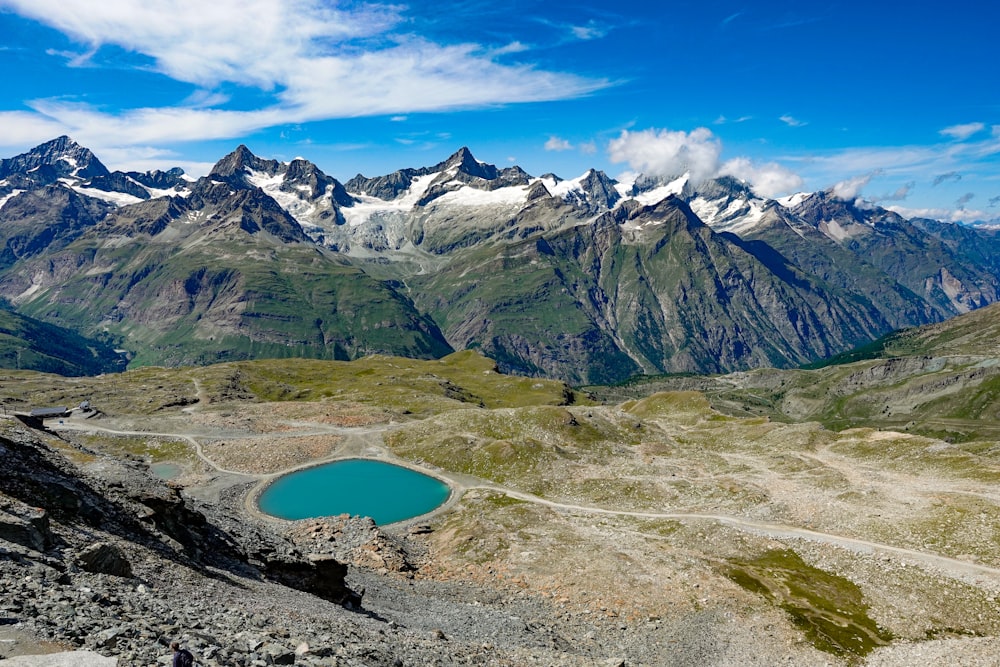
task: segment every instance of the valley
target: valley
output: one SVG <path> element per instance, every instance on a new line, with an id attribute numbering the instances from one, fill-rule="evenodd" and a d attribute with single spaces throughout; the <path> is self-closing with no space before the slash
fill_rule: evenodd
<path id="1" fill-rule="evenodd" d="M 921 435 L 866 426 L 831 431 L 818 422 L 723 414 L 712 407 L 713 394 L 674 390 L 604 403 L 558 382 L 498 374 L 493 362 L 466 351 L 434 362 L 377 356 L 357 361 L 243 362 L 185 369 L 138 369 L 119 375 L 69 380 L 29 373 L 5 375 L 0 390 L 9 406 L 15 395 L 34 404 L 75 404 L 87 396 L 101 414 L 50 422 L 46 443 L 95 475 L 112 460 L 176 464 L 179 473 L 170 483 L 192 501 L 225 508 L 292 541 L 307 554 L 336 553 L 367 586 L 361 606 L 395 626 L 387 645 L 404 652 L 421 634 L 413 629 L 444 622 L 460 599 L 495 610 L 515 600 L 532 604 L 535 630 L 492 641 L 489 665 L 534 658 L 545 664 L 839 664 L 902 665 L 934 661 L 945 655 L 964 664 L 989 664 L 1000 630 L 1000 564 L 994 551 L 1000 523 L 1000 460 L 990 439 L 951 444 Z M 376 545 L 345 545 L 345 517 L 285 523 L 259 514 L 253 501 L 259 482 L 318 462 L 359 456 L 401 464 L 446 480 L 453 490 L 449 503 L 428 516 L 377 530 Z M 983 332 L 973 313 L 945 328 L 920 330 L 917 339 L 937 341 L 925 353 L 958 345 L 964 331 Z M 447 664 L 483 630 L 474 625 L 445 627 Z M 395 582 L 411 582 L 442 616 L 416 611 Z M 553 652 L 519 643 L 545 628 L 560 635 Z M 326 612 L 309 622 L 333 630 L 344 622 Z M 872 361 L 840 366 L 839 374 L 858 375 Z M 342 664 L 304 653 L 301 664 Z M 788 371 L 789 376 L 830 371 Z"/>
<path id="2" fill-rule="evenodd" d="M 12 474 L 0 480 L 0 576 L 12 585 L 1 600 L 8 656 L 40 646 L 93 649 L 132 664 L 155 664 L 172 635 L 180 635 L 207 665 L 509 664 L 580 665 L 912 665 L 950 660 L 988 666 L 1000 643 L 1000 497 L 997 231 L 911 219 L 819 192 L 766 201 L 731 176 L 693 185 L 687 175 L 620 183 L 592 170 L 573 181 L 480 163 L 464 148 L 438 164 L 340 183 L 303 158 L 287 163 L 259 158 L 242 145 L 197 180 L 181 172 L 109 172 L 88 149 L 62 137 L 0 164 L 0 288 L 8 334 L 1 349 L 2 450 Z M 260 513 L 255 499 L 269 481 L 289 472 L 348 457 L 390 462 L 445 480 L 452 493 L 439 510 L 383 528 L 362 517 L 338 516 L 287 522 Z M 38 408 L 79 406 L 68 418 L 14 420 Z M 82 609 L 71 590 L 96 594 L 99 609 Z"/>

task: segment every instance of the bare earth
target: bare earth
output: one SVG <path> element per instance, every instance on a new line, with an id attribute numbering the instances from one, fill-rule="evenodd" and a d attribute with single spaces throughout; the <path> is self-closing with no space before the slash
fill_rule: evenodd
<path id="1" fill-rule="evenodd" d="M 453 497 L 435 513 L 387 530 L 403 535 L 416 523 L 430 526 L 420 537 L 429 555 L 416 577 L 437 581 L 476 581 L 543 597 L 573 613 L 621 620 L 621 633 L 659 632 L 666 647 L 702 632 L 718 645 L 719 664 L 740 664 L 749 651 L 767 659 L 755 664 L 998 665 L 1000 652 L 1000 466 L 991 447 L 962 448 L 905 434 L 861 429 L 833 433 L 811 423 L 791 425 L 719 416 L 694 398 L 681 395 L 618 406 L 455 411 L 395 424 L 365 406 L 324 402 L 200 404 L 162 417 L 68 420 L 52 429 L 81 432 L 110 443 L 124 437 L 173 439 L 183 444 L 178 481 L 191 495 L 212 501 L 232 485 L 257 482 L 247 498 L 247 512 L 255 513 L 254 495 L 272 478 L 291 470 L 326 461 L 359 456 L 387 460 L 428 472 L 450 483 Z M 861 591 L 865 612 L 887 638 L 857 653 L 824 650 L 795 621 L 788 604 L 813 605 L 815 601 L 796 596 L 794 581 L 754 559 L 790 552 L 800 557 L 805 585 L 821 571 Z M 757 574 L 765 588 L 741 585 L 734 568 Z"/>

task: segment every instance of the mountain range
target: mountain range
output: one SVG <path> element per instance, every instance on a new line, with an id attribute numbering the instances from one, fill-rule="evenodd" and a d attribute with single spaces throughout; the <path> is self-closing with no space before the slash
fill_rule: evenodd
<path id="1" fill-rule="evenodd" d="M 1000 235 L 994 230 L 903 217 L 874 205 L 839 199 L 831 192 L 802 193 L 776 200 L 758 197 L 748 185 L 728 177 L 693 184 L 688 176 L 619 182 L 594 169 L 571 181 L 482 163 L 465 147 L 438 164 L 339 182 L 303 158 L 286 163 L 257 157 L 244 145 L 221 159 L 206 177 L 192 179 L 178 169 L 142 173 L 109 171 L 91 151 L 64 136 L 0 163 L 0 294 L 19 314 L 113 342 L 130 353 L 132 364 L 178 365 L 263 357 L 355 358 L 376 352 L 430 359 L 460 349 L 476 349 L 496 360 L 500 370 L 590 384 L 616 382 L 638 374 L 681 372 L 720 373 L 767 366 L 793 367 L 844 352 L 897 329 L 941 321 L 997 301 L 1000 288 Z"/>

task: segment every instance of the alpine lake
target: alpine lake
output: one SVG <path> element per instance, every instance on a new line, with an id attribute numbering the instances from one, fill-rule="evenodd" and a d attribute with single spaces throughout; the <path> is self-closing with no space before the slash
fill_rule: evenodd
<path id="1" fill-rule="evenodd" d="M 436 509 L 448 499 L 451 489 L 438 479 L 404 467 L 380 461 L 365 459 L 345 459 L 297 471 L 281 476 L 268 485 L 258 498 L 258 506 L 263 513 L 283 519 L 292 520 L 347 514 L 371 517 L 379 526 L 415 518 Z"/>

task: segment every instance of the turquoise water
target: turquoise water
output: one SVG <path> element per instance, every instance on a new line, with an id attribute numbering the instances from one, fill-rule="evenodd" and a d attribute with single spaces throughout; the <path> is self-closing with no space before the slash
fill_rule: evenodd
<path id="1" fill-rule="evenodd" d="M 450 491 L 447 485 L 434 478 L 406 468 L 378 461 L 362 459 L 348 459 L 302 470 L 280 477 L 267 487 L 258 500 L 260 509 L 270 515 L 290 520 L 337 515 L 345 513 L 371 517 L 377 524 L 382 525 L 412 518 L 435 509 L 447 500 Z"/>
<path id="2" fill-rule="evenodd" d="M 179 476 L 181 473 L 181 467 L 172 463 L 158 463 L 151 466 L 150 467 L 151 472 L 160 479 L 169 480 Z"/>

